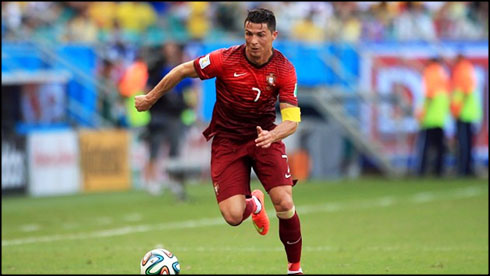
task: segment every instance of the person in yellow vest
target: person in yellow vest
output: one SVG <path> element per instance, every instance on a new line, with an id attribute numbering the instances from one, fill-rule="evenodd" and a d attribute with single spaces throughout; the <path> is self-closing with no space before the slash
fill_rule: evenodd
<path id="1" fill-rule="evenodd" d="M 447 118 L 449 114 L 449 77 L 444 67 L 440 58 L 432 58 L 424 69 L 423 74 L 424 98 L 423 106 L 417 111 L 417 118 L 421 127 L 419 145 L 419 156 L 417 173 L 420 177 L 426 173 L 430 153 L 434 151 L 436 153 L 435 162 L 435 175 L 442 176 L 444 172 L 444 159 L 446 151 L 444 127 Z"/>
<path id="2" fill-rule="evenodd" d="M 476 79 L 475 70 L 473 64 L 467 59 L 463 55 L 459 54 L 456 58 L 451 74 L 451 112 L 456 122 L 456 147 L 457 171 L 459 176 L 469 176 L 473 175 L 473 160 L 472 156 L 473 144 L 473 130 L 474 124 L 480 120 L 482 115 L 481 106 L 476 90 Z"/>

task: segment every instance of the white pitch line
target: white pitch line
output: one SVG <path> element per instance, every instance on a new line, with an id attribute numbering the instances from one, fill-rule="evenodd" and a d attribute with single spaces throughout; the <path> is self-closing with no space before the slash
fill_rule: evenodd
<path id="1" fill-rule="evenodd" d="M 202 227 L 220 225 L 226 225 L 222 217 L 207 218 L 177 222 L 134 226 L 130 226 L 108 230 L 104 230 L 86 233 L 55 235 L 39 237 L 32 237 L 8 240 L 2 240 L 2 247 L 34 243 L 50 242 L 66 240 L 80 240 L 94 238 L 109 237 L 125 235 L 134 233 L 173 229 L 181 229 Z M 336 212 L 348 209 L 360 209 L 378 207 L 387 207 L 403 199 L 401 198 L 389 197 L 386 196 L 378 198 L 356 202 L 342 202 L 313 205 L 297 206 L 298 213 L 304 214 L 320 212 Z M 480 186 L 469 187 L 446 191 L 436 193 L 432 192 L 427 192 L 416 194 L 408 198 L 412 203 L 419 204 L 431 201 L 448 198 L 460 198 L 477 196 L 483 193 L 485 189 Z M 271 209 L 266 211 L 272 214 L 275 211 Z"/>
<path id="2" fill-rule="evenodd" d="M 40 229 L 40 226 L 37 224 L 25 224 L 27 225 L 23 225 L 20 227 L 20 231 L 25 232 L 31 232 L 36 231 Z"/>
<path id="3" fill-rule="evenodd" d="M 105 225 L 112 224 L 113 222 L 113 218 L 111 217 L 97 217 L 99 218 L 95 218 L 96 223 L 100 225 Z"/>
<path id="4" fill-rule="evenodd" d="M 142 220 L 142 218 L 143 218 L 141 214 L 137 213 L 130 213 L 132 214 L 127 214 L 123 219 L 124 221 L 133 222 Z"/>
<path id="5" fill-rule="evenodd" d="M 413 196 L 412 200 L 415 202 L 420 203 L 433 201 L 434 199 L 434 194 L 429 192 L 422 192 L 424 193 L 419 193 Z"/>
<path id="6" fill-rule="evenodd" d="M 40 237 L 33 237 L 20 239 L 6 240 L 2 240 L 2 247 L 7 246 L 43 242 L 50 242 L 64 240 L 76 240 L 94 238 L 118 236 L 123 235 L 140 232 L 144 232 L 171 229 L 177 229 L 194 228 L 198 227 L 219 225 L 225 223 L 221 217 L 219 218 L 208 218 L 196 220 L 191 220 L 179 222 L 165 223 L 153 225 L 148 225 L 130 226 L 114 229 L 97 231 L 89 233 L 70 234 L 60 235 L 55 235 Z"/>

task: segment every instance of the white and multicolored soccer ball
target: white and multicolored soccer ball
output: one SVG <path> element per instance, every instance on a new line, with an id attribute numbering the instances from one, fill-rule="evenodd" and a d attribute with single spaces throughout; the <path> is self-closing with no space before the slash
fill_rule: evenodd
<path id="1" fill-rule="evenodd" d="M 140 263 L 141 274 L 152 275 L 157 275 L 162 274 L 171 275 L 180 274 L 180 265 L 177 257 L 167 250 L 162 248 L 158 248 L 150 251 L 145 254 Z"/>

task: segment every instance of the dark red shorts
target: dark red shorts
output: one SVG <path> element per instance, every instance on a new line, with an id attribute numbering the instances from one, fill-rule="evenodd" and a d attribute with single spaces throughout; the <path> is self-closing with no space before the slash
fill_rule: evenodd
<path id="1" fill-rule="evenodd" d="M 289 168 L 287 156 L 285 152 L 285 144 L 281 141 L 273 143 L 269 148 L 265 148 L 257 147 L 254 140 L 240 143 L 235 142 L 226 138 L 214 136 L 212 143 L 211 164 L 211 175 L 216 196 L 218 203 L 234 195 L 241 194 L 248 196 L 251 195 L 250 184 L 251 168 L 253 168 L 264 188 L 267 192 L 276 186 L 293 185 L 292 179 Z"/>

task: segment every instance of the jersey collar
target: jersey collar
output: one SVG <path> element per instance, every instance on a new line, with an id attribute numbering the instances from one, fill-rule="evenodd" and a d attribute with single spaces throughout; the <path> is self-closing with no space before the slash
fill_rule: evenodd
<path id="1" fill-rule="evenodd" d="M 272 48 L 272 54 L 268 60 L 268 61 L 261 65 L 257 65 L 251 62 L 247 57 L 245 51 L 245 44 L 242 44 L 243 51 L 242 49 L 242 51 L 243 55 L 249 64 L 258 69 L 265 67 L 273 58 L 275 55 L 275 50 L 276 49 Z"/>

